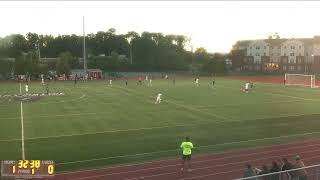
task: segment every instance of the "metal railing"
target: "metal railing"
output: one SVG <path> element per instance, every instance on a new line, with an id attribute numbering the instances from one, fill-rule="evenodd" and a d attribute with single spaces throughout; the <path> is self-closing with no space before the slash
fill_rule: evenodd
<path id="1" fill-rule="evenodd" d="M 235 180 L 263 180 L 267 179 L 278 180 L 278 179 L 275 179 L 275 177 L 279 176 L 279 179 L 280 180 L 306 180 L 303 178 L 298 176 L 300 175 L 299 171 L 301 171 L 305 170 L 306 172 L 307 180 L 320 180 L 320 164 L 316 164 L 316 165 L 307 166 L 302 168 L 297 168 L 289 170 L 276 172 L 260 175 L 253 176 L 249 177 L 234 179 Z M 288 177 L 287 173 L 292 174 L 296 174 L 290 178 Z"/>

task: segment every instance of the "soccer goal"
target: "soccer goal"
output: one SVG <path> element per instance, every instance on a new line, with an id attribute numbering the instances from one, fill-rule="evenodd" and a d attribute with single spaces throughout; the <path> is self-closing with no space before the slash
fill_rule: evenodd
<path id="1" fill-rule="evenodd" d="M 288 86 L 302 86 L 314 88 L 316 88 L 319 86 L 316 86 L 315 81 L 315 75 L 296 74 L 290 74 L 286 73 L 285 76 L 285 85 Z"/>

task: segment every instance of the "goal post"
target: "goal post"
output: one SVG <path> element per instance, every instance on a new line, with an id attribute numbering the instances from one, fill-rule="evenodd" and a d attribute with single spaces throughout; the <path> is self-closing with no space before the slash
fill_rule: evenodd
<path id="1" fill-rule="evenodd" d="M 315 75 L 296 74 L 290 74 L 286 73 L 285 76 L 285 85 L 288 86 L 302 86 L 306 87 L 317 88 L 317 87 L 315 83 Z"/>

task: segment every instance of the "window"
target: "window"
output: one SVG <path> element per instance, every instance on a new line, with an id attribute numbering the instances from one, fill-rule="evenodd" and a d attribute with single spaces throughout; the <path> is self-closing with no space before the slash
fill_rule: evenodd
<path id="1" fill-rule="evenodd" d="M 289 66 L 289 70 L 292 71 L 296 70 L 295 69 L 295 67 L 293 66 Z"/>
<path id="2" fill-rule="evenodd" d="M 252 56 L 252 53 L 250 53 L 249 56 Z"/>
<path id="3" fill-rule="evenodd" d="M 294 64 L 295 62 L 296 61 L 292 58 L 289 59 L 289 64 Z"/>
<path id="4" fill-rule="evenodd" d="M 292 48 L 294 51 L 295 47 L 296 46 L 291 46 L 291 50 Z"/>
<path id="5" fill-rule="evenodd" d="M 302 67 L 301 69 L 301 66 L 298 66 L 297 69 L 299 71 L 301 71 Z"/>
<path id="6" fill-rule="evenodd" d="M 284 46 L 284 50 L 285 49 L 288 47 Z"/>
<path id="7" fill-rule="evenodd" d="M 290 53 L 290 56 L 294 56 L 294 53 Z"/>
<path id="8" fill-rule="evenodd" d="M 286 70 L 287 69 L 286 66 L 283 66 L 283 70 Z"/>
<path id="9" fill-rule="evenodd" d="M 256 46 L 256 49 L 259 50 L 260 48 L 260 46 Z"/>
<path id="10" fill-rule="evenodd" d="M 283 59 L 283 63 L 287 63 L 287 59 Z"/>

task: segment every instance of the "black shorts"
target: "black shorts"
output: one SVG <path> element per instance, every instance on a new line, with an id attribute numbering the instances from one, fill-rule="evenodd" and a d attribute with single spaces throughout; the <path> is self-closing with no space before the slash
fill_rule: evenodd
<path id="1" fill-rule="evenodd" d="M 189 155 L 182 155 L 182 160 L 191 160 L 191 154 Z"/>

